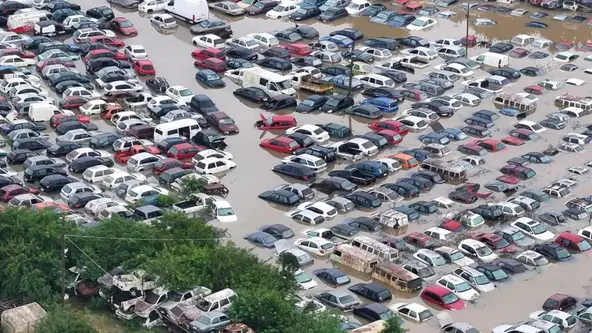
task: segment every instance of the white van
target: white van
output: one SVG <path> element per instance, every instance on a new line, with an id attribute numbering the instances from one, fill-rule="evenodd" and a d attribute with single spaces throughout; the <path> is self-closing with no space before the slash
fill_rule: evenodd
<path id="1" fill-rule="evenodd" d="M 7 28 L 11 31 L 18 33 L 24 33 L 33 30 L 34 24 L 42 20 L 47 20 L 50 15 L 47 11 L 36 10 L 32 10 L 23 13 L 15 14 L 9 16 L 7 22 Z"/>
<path id="2" fill-rule="evenodd" d="M 36 103 L 32 103 L 29 107 L 28 116 L 32 121 L 37 122 L 42 122 L 49 121 L 53 115 L 61 113 L 59 109 L 54 105 L 48 102 L 38 102 Z"/>
<path id="3" fill-rule="evenodd" d="M 533 41 L 534 43 L 535 38 L 529 35 L 524 34 L 520 34 L 515 36 L 511 39 L 511 43 L 515 45 L 521 46 L 525 46 L 531 44 Z"/>
<path id="4" fill-rule="evenodd" d="M 398 250 L 384 244 L 379 241 L 369 237 L 365 236 L 357 236 L 352 239 L 351 246 L 358 248 L 368 253 L 375 255 L 384 260 L 392 262 L 398 260 L 399 256 Z"/>
<path id="5" fill-rule="evenodd" d="M 493 67 L 500 68 L 509 66 L 509 57 L 510 56 L 491 52 L 485 52 L 478 56 L 470 58 L 473 60 L 481 64 Z"/>
<path id="6" fill-rule="evenodd" d="M 370 2 L 366 0 L 354 0 L 344 9 L 346 9 L 349 15 L 355 15 L 359 14 L 367 8 L 371 6 Z"/>
<path id="7" fill-rule="evenodd" d="M 172 137 L 183 137 L 188 140 L 191 140 L 201 129 L 199 125 L 197 120 L 189 118 L 190 119 L 184 119 L 176 120 L 169 122 L 157 125 L 154 130 L 154 142 L 156 143 L 160 142 L 165 139 Z"/>
<path id="8" fill-rule="evenodd" d="M 207 19 L 209 15 L 209 9 L 208 5 L 207 0 L 174 0 L 168 2 L 165 8 L 165 12 L 184 21 L 185 22 L 191 24 L 195 24 L 202 21 Z"/>
<path id="9" fill-rule="evenodd" d="M 242 71 L 243 76 L 242 85 L 244 87 L 256 87 L 265 91 L 268 95 L 273 96 L 281 95 L 283 94 L 292 96 L 296 96 L 296 91 L 291 85 L 289 77 L 284 76 L 267 70 L 262 68 L 249 68 Z"/>
<path id="10" fill-rule="evenodd" d="M 231 289 L 227 288 L 211 294 L 198 301 L 197 307 L 201 310 L 205 312 L 218 311 L 223 312 L 227 310 L 230 306 L 233 301 L 238 297 L 236 293 Z"/>

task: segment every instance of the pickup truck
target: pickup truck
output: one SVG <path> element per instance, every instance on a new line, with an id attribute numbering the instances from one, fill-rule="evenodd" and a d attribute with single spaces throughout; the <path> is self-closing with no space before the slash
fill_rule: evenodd
<path id="1" fill-rule="evenodd" d="M 137 96 L 125 98 L 124 97 L 123 102 L 124 106 L 132 110 L 135 110 L 141 108 L 146 108 L 149 101 L 152 100 L 153 96 L 149 93 L 141 92 L 143 93 L 139 93 Z"/>
<path id="2" fill-rule="evenodd" d="M 119 151 L 114 154 L 114 158 L 115 162 L 126 165 L 129 159 L 129 158 L 133 156 L 142 152 L 147 152 L 156 155 L 160 154 L 162 152 L 155 146 L 144 146 L 136 145 L 125 151 Z"/>
<path id="3" fill-rule="evenodd" d="M 404 73 L 415 74 L 415 69 L 410 67 L 404 66 L 401 63 L 402 59 L 396 60 L 384 62 L 374 66 L 382 70 L 392 70 L 402 72 Z"/>
<path id="4" fill-rule="evenodd" d="M 317 228 L 319 229 L 315 229 L 306 231 L 306 235 L 309 237 L 320 237 L 331 241 L 335 244 L 340 244 L 345 242 L 349 240 L 348 239 L 337 235 L 330 230 L 331 229 L 323 228 Z"/>
<path id="5" fill-rule="evenodd" d="M 292 85 L 295 89 L 304 90 L 319 94 L 323 94 L 330 93 L 334 88 L 332 84 L 329 84 L 313 77 L 313 76 L 307 73 L 295 73 L 290 76 L 290 80 Z"/>
<path id="6" fill-rule="evenodd" d="M 429 62 L 421 60 L 416 56 L 407 56 L 400 60 L 400 64 L 404 67 L 416 68 L 421 69 L 425 68 L 429 66 Z"/>
<path id="7" fill-rule="evenodd" d="M 211 197 L 205 194 L 201 193 L 197 193 L 189 196 L 184 200 L 173 204 L 172 209 L 176 211 L 182 212 L 191 218 L 199 216 L 202 212 L 206 210 L 212 203 Z"/>
<path id="8" fill-rule="evenodd" d="M 342 159 L 346 160 L 357 161 L 361 159 L 365 154 L 355 146 L 349 142 L 344 141 L 342 142 L 333 143 L 326 146 L 329 148 L 334 148 L 337 156 Z"/>
<path id="9" fill-rule="evenodd" d="M 503 88 L 503 86 L 491 82 L 486 78 L 480 78 L 482 79 L 477 79 L 468 81 L 464 81 L 460 83 L 468 87 L 477 87 L 492 93 L 492 94 L 496 94 L 502 92 Z"/>

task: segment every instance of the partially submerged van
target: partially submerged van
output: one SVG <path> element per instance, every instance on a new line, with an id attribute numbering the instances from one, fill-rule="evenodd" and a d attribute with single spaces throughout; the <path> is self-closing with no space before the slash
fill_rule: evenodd
<path id="1" fill-rule="evenodd" d="M 507 55 L 500 54 L 492 52 L 485 52 L 478 56 L 470 58 L 473 60 L 481 64 L 497 68 L 500 68 L 509 66 L 509 61 L 510 57 Z"/>
<path id="2" fill-rule="evenodd" d="M 368 274 L 372 272 L 374 266 L 381 260 L 378 256 L 348 244 L 338 244 L 335 248 L 330 257 L 332 261 L 346 266 L 361 272 Z"/>
<path id="3" fill-rule="evenodd" d="M 249 68 L 242 71 L 242 87 L 256 87 L 261 89 L 271 96 L 284 95 L 295 96 L 297 91 L 292 87 L 288 77 L 260 68 Z"/>

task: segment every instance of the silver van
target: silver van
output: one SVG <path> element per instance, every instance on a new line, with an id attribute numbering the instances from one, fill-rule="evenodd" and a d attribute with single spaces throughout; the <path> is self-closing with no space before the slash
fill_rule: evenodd
<path id="1" fill-rule="evenodd" d="M 399 251 L 379 241 L 369 237 L 365 236 L 358 236 L 352 239 L 351 246 L 358 248 L 368 253 L 375 255 L 384 260 L 392 262 L 399 260 Z"/>
<path id="2" fill-rule="evenodd" d="M 236 293 L 232 289 L 227 288 L 211 294 L 205 297 L 198 301 L 196 305 L 199 309 L 205 312 L 218 311 L 223 312 L 227 311 L 231 304 L 233 300 L 238 297 Z"/>

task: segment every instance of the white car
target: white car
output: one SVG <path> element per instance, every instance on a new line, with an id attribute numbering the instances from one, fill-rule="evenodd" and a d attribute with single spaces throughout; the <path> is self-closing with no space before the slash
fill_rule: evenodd
<path id="1" fill-rule="evenodd" d="M 198 162 L 195 167 L 196 172 L 203 174 L 216 174 L 228 171 L 234 169 L 237 165 L 232 161 L 225 159 L 214 157 L 209 157 Z"/>
<path id="2" fill-rule="evenodd" d="M 446 241 L 451 241 L 455 238 L 455 234 L 452 232 L 446 229 L 438 227 L 432 227 L 424 231 L 424 234 L 436 239 Z"/>
<path id="3" fill-rule="evenodd" d="M 592 226 L 588 226 L 578 230 L 577 234 L 585 238 L 586 240 L 591 241 L 592 241 Z"/>
<path id="4" fill-rule="evenodd" d="M 458 100 L 451 96 L 438 96 L 431 99 L 429 100 L 432 101 L 436 101 L 443 105 L 451 108 L 457 111 L 461 108 L 462 108 L 462 103 Z"/>
<path id="5" fill-rule="evenodd" d="M 378 154 L 378 147 L 368 140 L 363 138 L 354 138 L 347 141 L 352 147 L 354 147 L 360 151 L 363 155 L 368 156 L 370 157 L 375 155 Z"/>
<path id="6" fill-rule="evenodd" d="M 114 174 L 117 170 L 113 168 L 110 168 L 104 165 L 98 165 L 86 169 L 82 174 L 82 178 L 86 181 L 91 183 L 95 183 L 102 182 L 105 177 L 109 175 Z"/>
<path id="7" fill-rule="evenodd" d="M 527 120 L 522 120 L 512 125 L 514 128 L 519 129 L 526 129 L 536 133 L 539 134 L 546 131 L 546 128 L 535 122 Z"/>
<path id="8" fill-rule="evenodd" d="M 560 149 L 568 152 L 575 153 L 580 153 L 586 151 L 585 147 L 583 146 L 575 143 L 571 143 L 563 142 L 557 147 Z"/>
<path id="9" fill-rule="evenodd" d="M 307 167 L 316 172 L 321 172 L 327 169 L 327 163 L 321 158 L 307 154 L 303 154 L 299 155 L 294 155 L 288 156 L 281 160 L 282 164 L 294 163 L 303 165 Z"/>
<path id="10" fill-rule="evenodd" d="M 497 254 L 496 254 L 488 247 L 483 243 L 479 241 L 471 239 L 466 239 L 459 242 L 458 249 L 466 255 L 471 257 L 476 258 L 486 263 L 492 262 L 498 258 Z"/>
<path id="11" fill-rule="evenodd" d="M 489 292 L 495 290 L 496 286 L 481 272 L 470 266 L 464 266 L 466 267 L 461 267 L 454 270 L 453 274 L 463 279 L 469 283 L 473 288 L 480 292 Z"/>
<path id="12" fill-rule="evenodd" d="M 404 124 L 412 130 L 417 132 L 425 130 L 429 125 L 429 123 L 422 118 L 415 116 L 406 116 L 395 120 L 397 120 Z"/>
<path id="13" fill-rule="evenodd" d="M 447 46 L 462 46 L 462 44 L 460 40 L 456 38 L 442 38 L 430 43 L 430 46 L 432 46 L 436 48 Z"/>
<path id="14" fill-rule="evenodd" d="M 293 219 L 295 221 L 308 224 L 311 225 L 315 225 L 323 223 L 325 219 L 322 215 L 309 210 L 298 210 L 293 212 L 289 212 L 287 215 Z"/>
<path id="15" fill-rule="evenodd" d="M 478 156 L 465 156 L 461 159 L 473 165 L 478 166 L 483 165 L 486 163 L 486 159 L 482 157 Z"/>
<path id="16" fill-rule="evenodd" d="M 247 36 L 255 40 L 261 47 L 266 48 L 275 47 L 280 45 L 279 41 L 276 37 L 271 34 L 267 33 L 250 33 L 252 34 L 247 34 Z"/>
<path id="17" fill-rule="evenodd" d="M 14 171 L 10 170 L 6 168 L 0 168 L 0 176 L 8 177 L 12 177 L 17 176 L 18 173 Z"/>
<path id="18" fill-rule="evenodd" d="M 150 22 L 160 28 L 165 29 L 174 29 L 177 27 L 177 23 L 175 19 L 172 15 L 168 14 L 155 14 L 150 17 Z"/>
<path id="19" fill-rule="evenodd" d="M 148 59 L 148 54 L 144 47 L 141 45 L 128 45 L 124 48 L 123 52 L 128 58 L 129 59 L 133 61 L 138 60 Z"/>
<path id="20" fill-rule="evenodd" d="M 212 34 L 205 34 L 207 35 L 202 35 L 194 37 L 192 40 L 192 44 L 197 47 L 204 48 L 215 48 L 219 49 L 225 47 L 225 43 L 224 42 L 225 40 L 216 35 Z"/>
<path id="21" fill-rule="evenodd" d="M 524 16 L 524 15 L 529 11 L 523 8 L 516 8 L 510 12 L 510 15 L 520 17 Z"/>
<path id="22" fill-rule="evenodd" d="M 71 164 L 74 161 L 79 158 L 88 156 L 93 157 L 95 157 L 105 159 L 110 159 L 112 158 L 112 154 L 108 153 L 109 152 L 99 150 L 95 150 L 91 148 L 86 147 L 82 147 L 74 150 L 70 152 L 66 155 L 66 159 L 67 163 Z"/>
<path id="23" fill-rule="evenodd" d="M 411 108 L 400 112 L 400 117 L 407 116 L 414 116 L 425 119 L 426 121 L 433 122 L 438 121 L 440 118 L 436 112 L 426 109 L 417 109 Z"/>
<path id="24" fill-rule="evenodd" d="M 415 47 L 417 48 L 401 50 L 401 53 L 407 54 L 415 56 L 420 60 L 426 61 L 430 61 L 435 59 L 438 58 L 438 54 L 433 50 L 429 48 L 425 47 Z"/>
<path id="25" fill-rule="evenodd" d="M 88 100 L 89 99 L 94 99 L 102 97 L 99 93 L 94 90 L 89 90 L 84 87 L 70 87 L 63 92 L 62 97 L 65 98 L 72 96 L 75 96 L 84 98 Z"/>
<path id="26" fill-rule="evenodd" d="M 553 61 L 556 61 L 562 63 L 568 63 L 573 61 L 579 57 L 580 56 L 576 54 L 571 52 L 560 52 L 554 55 Z"/>
<path id="27" fill-rule="evenodd" d="M 537 252 L 531 250 L 527 250 L 515 256 L 514 259 L 522 263 L 531 267 L 541 267 L 546 265 L 550 262 L 541 254 Z"/>
<path id="28" fill-rule="evenodd" d="M 434 251 L 441 255 L 444 259 L 451 263 L 455 264 L 462 267 L 472 265 L 475 261 L 469 258 L 462 252 L 456 248 L 445 246 L 435 248 Z"/>
<path id="29" fill-rule="evenodd" d="M 116 188 L 122 183 L 127 181 L 136 180 L 140 182 L 146 181 L 146 176 L 142 175 L 143 174 L 137 173 L 132 174 L 122 171 L 118 171 L 114 173 L 107 176 L 103 178 L 102 182 L 102 186 L 108 188 Z"/>
<path id="30" fill-rule="evenodd" d="M 323 75 L 321 71 L 317 68 L 312 66 L 306 66 L 302 67 L 297 69 L 297 70 L 290 72 L 290 75 L 294 75 L 300 73 L 305 73 L 310 75 L 315 78 L 320 79 L 324 76 Z M 314 59 L 318 61 L 316 64 L 321 65 L 322 61 L 319 59 Z M 315 62 L 313 59 L 313 63 Z"/>
<path id="31" fill-rule="evenodd" d="M 335 217 L 338 213 L 336 209 L 332 206 L 324 202 L 304 202 L 298 206 L 298 209 L 303 210 L 309 210 L 321 215 L 326 219 L 331 219 Z"/>
<path id="32" fill-rule="evenodd" d="M 479 292 L 473 289 L 469 283 L 463 279 L 459 277 L 452 274 L 446 274 L 436 281 L 436 284 L 440 285 L 447 289 L 453 293 L 459 298 L 465 301 L 473 301 L 477 300 L 480 296 Z"/>
<path id="33" fill-rule="evenodd" d="M 320 256 L 327 256 L 334 252 L 334 245 L 331 241 L 324 238 L 318 237 L 309 237 L 295 240 L 294 244 L 299 248 L 310 253 Z"/>
<path id="34" fill-rule="evenodd" d="M 44 203 L 44 202 L 53 203 L 53 199 L 46 197 L 42 197 L 34 194 L 28 193 L 24 193 L 26 194 L 21 194 L 16 196 L 9 200 L 8 205 L 12 207 L 29 207 L 35 204 Z"/>
<path id="35" fill-rule="evenodd" d="M 65 185 L 60 191 L 60 195 L 67 203 L 71 197 L 78 193 L 87 192 L 102 193 L 102 190 L 101 190 L 95 186 L 91 185 L 81 182 L 74 182 Z"/>
<path id="36" fill-rule="evenodd" d="M 589 143 L 590 143 L 590 138 L 586 135 L 581 134 L 577 133 L 568 133 L 563 137 L 563 141 L 580 145 L 585 145 Z"/>
<path id="37" fill-rule="evenodd" d="M 376 48 L 365 46 L 359 48 L 359 51 L 360 50 L 371 55 L 377 60 L 385 60 L 391 58 L 393 55 L 391 51 L 387 49 L 380 48 Z"/>
<path id="38" fill-rule="evenodd" d="M 402 167 L 399 161 L 391 158 L 380 158 L 375 161 L 382 164 L 387 167 L 389 172 L 394 173 L 400 170 L 401 170 Z"/>
<path id="39" fill-rule="evenodd" d="M 583 175 L 589 173 L 590 170 L 586 167 L 582 166 L 572 166 L 568 168 L 568 171 L 579 175 Z"/>
<path id="40" fill-rule="evenodd" d="M 207 149 L 197 153 L 192 159 L 192 164 L 197 164 L 198 162 L 207 158 L 214 157 L 222 159 L 231 160 L 233 159 L 233 155 L 227 152 L 219 150 L 213 149 Z"/>
<path id="41" fill-rule="evenodd" d="M 318 126 L 309 124 L 299 126 L 286 129 L 286 134 L 290 134 L 297 133 L 304 134 L 310 137 L 314 142 L 318 144 L 322 144 L 329 141 L 330 137 L 328 132 Z"/>
<path id="42" fill-rule="evenodd" d="M 576 78 L 570 78 L 565 81 L 566 83 L 567 84 L 575 86 L 582 86 L 586 84 L 586 81 Z"/>
<path id="43" fill-rule="evenodd" d="M 112 95 L 128 93 L 136 93 L 141 92 L 144 88 L 143 86 L 137 83 L 133 82 L 119 81 L 115 81 L 108 84 L 104 87 L 104 93 L 107 95 Z"/>
<path id="44" fill-rule="evenodd" d="M 296 282 L 301 290 L 309 290 L 314 288 L 318 285 L 316 281 L 312 279 L 312 277 L 302 269 L 299 269 L 294 272 L 294 277 L 295 275 Z"/>
<path id="45" fill-rule="evenodd" d="M 388 308 L 404 319 L 407 320 L 418 323 L 421 323 L 429 320 L 434 317 L 433 313 L 429 309 L 424 306 L 417 303 L 395 303 Z"/>
<path id="46" fill-rule="evenodd" d="M 180 104 L 189 104 L 194 95 L 194 93 L 189 89 L 183 86 L 171 86 L 166 90 L 165 94 L 171 98 L 175 100 Z"/>
<path id="47" fill-rule="evenodd" d="M 457 99 L 460 103 L 466 106 L 475 107 L 480 105 L 481 101 L 479 97 L 469 93 L 464 92 L 466 93 L 461 93 L 453 96 L 453 98 Z"/>
<path id="48" fill-rule="evenodd" d="M 529 315 L 529 318 L 536 320 L 538 319 L 552 323 L 559 324 L 564 330 L 568 330 L 574 327 L 577 323 L 577 318 L 569 313 L 563 311 L 557 310 L 546 311 L 542 310 L 537 311 L 533 312 Z"/>
<path id="49" fill-rule="evenodd" d="M 457 63 L 453 63 L 445 64 L 447 63 L 435 66 L 434 67 L 435 69 L 450 72 L 458 75 L 464 78 L 473 76 L 474 72 L 470 69 L 464 65 Z"/>
<path id="50" fill-rule="evenodd" d="M 285 5 L 280 3 L 270 11 L 266 12 L 266 17 L 273 19 L 277 19 L 284 18 L 288 17 L 299 9 L 300 7 L 296 5 L 292 4 L 285 4 Z"/>
<path id="51" fill-rule="evenodd" d="M 114 206 L 111 206 L 99 211 L 96 215 L 99 219 L 109 219 L 113 217 L 114 216 L 131 216 L 134 214 L 128 209 L 122 205 L 118 205 Z"/>
<path id="52" fill-rule="evenodd" d="M 496 24 L 496 22 L 490 19 L 486 18 L 477 18 L 473 22 L 472 21 L 473 25 L 480 27 L 489 26 L 495 26 Z"/>
<path id="53" fill-rule="evenodd" d="M 220 197 L 216 196 L 211 196 L 212 201 L 211 206 L 212 217 L 213 216 L 220 222 L 224 223 L 233 222 L 237 222 L 238 218 L 234 210 L 228 201 Z"/>
<path id="54" fill-rule="evenodd" d="M 527 217 L 522 217 L 511 223 L 512 226 L 520 230 L 529 236 L 537 240 L 544 241 L 549 241 L 554 240 L 555 236 L 552 232 L 547 229 L 545 225 L 539 222 Z"/>
<path id="55" fill-rule="evenodd" d="M 26 58 L 22 58 L 16 55 L 8 55 L 6 56 L 0 57 L 0 66 L 12 66 L 21 68 L 22 67 L 26 67 L 35 65 L 35 61 L 34 59 Z"/>
<path id="56" fill-rule="evenodd" d="M 434 26 L 438 23 L 435 19 L 428 17 L 419 17 L 405 27 L 405 28 L 411 31 L 420 31 L 432 28 Z"/>
<path id="57" fill-rule="evenodd" d="M 164 0 L 145 0 L 145 1 L 139 4 L 138 7 L 138 11 L 146 13 L 152 13 L 152 12 L 165 10 L 166 7 L 168 2 Z"/>
<path id="58" fill-rule="evenodd" d="M 65 29 L 73 29 L 76 24 L 88 22 L 96 22 L 96 20 L 91 19 L 84 15 L 73 15 L 66 17 L 62 23 Z"/>
<path id="59" fill-rule="evenodd" d="M 427 249 L 418 249 L 413 255 L 414 258 L 422 262 L 423 263 L 433 267 L 437 267 L 445 265 L 446 263 L 445 259 L 439 254 L 437 252 Z"/>
<path id="60" fill-rule="evenodd" d="M 132 204 L 143 198 L 154 195 L 168 195 L 170 191 L 158 187 L 154 187 L 149 185 L 139 185 L 128 189 L 125 197 L 125 201 Z"/>
<path id="61" fill-rule="evenodd" d="M 500 202 L 495 205 L 500 206 L 503 214 L 510 217 L 517 217 L 521 216 L 525 214 L 525 210 L 519 205 L 511 202 Z"/>
<path id="62" fill-rule="evenodd" d="M 99 199 L 92 200 L 87 203 L 84 208 L 87 212 L 93 214 L 91 215 L 96 215 L 103 210 L 108 208 L 111 207 L 118 206 L 122 206 L 123 203 L 118 201 L 111 198 L 97 198 Z"/>
<path id="63" fill-rule="evenodd" d="M 178 104 L 177 100 L 174 99 L 168 96 L 154 96 L 147 104 L 147 108 L 150 110 L 154 110 L 165 104 Z"/>

